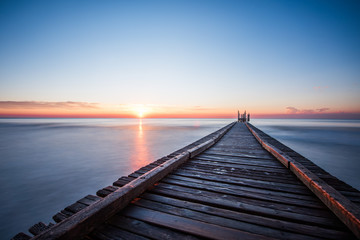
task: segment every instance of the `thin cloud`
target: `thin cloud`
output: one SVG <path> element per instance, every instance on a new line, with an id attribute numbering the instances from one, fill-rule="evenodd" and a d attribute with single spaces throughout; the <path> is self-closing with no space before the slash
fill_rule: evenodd
<path id="1" fill-rule="evenodd" d="M 77 102 L 70 101 L 64 102 L 51 102 L 29 101 L 0 101 L 0 108 L 3 109 L 85 109 L 83 108 L 90 109 L 98 109 L 99 107 L 97 103 Z"/>
<path id="2" fill-rule="evenodd" d="M 199 105 L 193 106 L 184 107 L 176 105 L 169 105 L 149 104 L 118 104 L 115 106 L 119 109 L 126 111 L 130 111 L 137 108 L 142 108 L 152 110 L 150 111 L 160 112 L 164 111 L 168 112 L 177 111 L 175 112 L 182 111 L 215 111 L 220 109 L 200 106 Z"/>
<path id="3" fill-rule="evenodd" d="M 331 109 L 329 108 L 321 108 L 316 110 L 318 111 L 316 112 L 322 113 L 327 111 Z"/>
<path id="4" fill-rule="evenodd" d="M 303 109 L 305 110 L 301 110 L 300 113 L 303 114 L 313 114 L 315 111 L 311 109 Z"/>
<path id="5" fill-rule="evenodd" d="M 188 110 L 203 111 L 211 111 L 216 110 L 215 108 L 211 108 L 200 106 L 195 106 L 187 108 Z"/>
<path id="6" fill-rule="evenodd" d="M 295 114 L 299 112 L 300 112 L 300 110 L 294 107 L 287 107 L 286 109 L 288 114 Z"/>
<path id="7" fill-rule="evenodd" d="M 322 108 L 314 110 L 315 109 L 300 109 L 293 107 L 287 107 L 286 110 L 287 114 L 309 114 L 322 113 L 326 112 L 330 110 L 330 108 Z"/>
<path id="8" fill-rule="evenodd" d="M 328 86 L 315 86 L 312 88 L 316 91 L 322 91 L 329 88 Z"/>

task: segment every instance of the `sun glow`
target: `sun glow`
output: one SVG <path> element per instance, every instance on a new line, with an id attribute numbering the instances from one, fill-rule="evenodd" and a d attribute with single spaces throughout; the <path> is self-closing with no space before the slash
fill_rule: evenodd
<path id="1" fill-rule="evenodd" d="M 144 118 L 145 116 L 150 110 L 149 108 L 143 105 L 136 105 L 135 107 L 134 105 L 133 111 L 137 116 L 139 118 Z"/>

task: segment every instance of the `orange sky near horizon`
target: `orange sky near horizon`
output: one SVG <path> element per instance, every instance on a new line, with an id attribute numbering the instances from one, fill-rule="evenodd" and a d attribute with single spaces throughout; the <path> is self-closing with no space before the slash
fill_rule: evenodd
<path id="1" fill-rule="evenodd" d="M 53 117 L 60 118 L 236 118 L 238 109 L 242 114 L 245 109 L 227 108 L 210 108 L 198 106 L 192 106 L 188 107 L 180 106 L 145 104 L 106 104 L 79 102 L 40 102 L 30 101 L 26 102 L 4 101 L 0 101 L 0 117 L 40 117 L 49 118 Z M 250 113 L 252 118 L 348 118 L 352 119 L 356 118 L 360 118 L 360 111 L 352 111 L 349 109 L 346 111 L 331 111 L 327 108 L 315 109 L 298 109 L 294 107 L 287 107 L 283 109 L 275 108 L 257 108 L 246 109 Z"/>
<path id="2" fill-rule="evenodd" d="M 0 88 L 0 117 L 61 117 L 124 118 L 237 118 L 237 110 L 250 112 L 253 118 L 360 118 L 360 29 L 357 24 L 360 20 L 360 2 L 328 1 L 280 1 L 260 1 L 255 4 L 251 1 L 114 1 L 104 3 L 100 1 L 75 2 L 59 1 L 5 1 L 0 8 Z"/>

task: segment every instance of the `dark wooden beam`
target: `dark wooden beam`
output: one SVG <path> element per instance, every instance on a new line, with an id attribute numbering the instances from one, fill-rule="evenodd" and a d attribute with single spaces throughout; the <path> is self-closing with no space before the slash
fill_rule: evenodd
<path id="1" fill-rule="evenodd" d="M 353 203 L 339 192 L 329 185 L 315 174 L 294 159 L 272 145 L 262 138 L 256 132 L 251 125 L 246 123 L 246 125 L 250 131 L 263 147 L 268 151 L 275 157 L 285 166 L 291 170 L 297 177 L 300 180 L 329 208 L 346 226 L 353 232 L 356 237 L 360 239 L 360 209 Z"/>
<path id="2" fill-rule="evenodd" d="M 211 139 L 190 149 L 179 154 L 142 175 L 98 201 L 51 227 L 33 238 L 34 240 L 57 239 L 78 239 L 86 235 L 126 206 L 134 199 L 181 165 L 191 157 L 195 156 L 210 147 L 222 137 L 235 123 L 235 122 L 226 127 L 219 133 Z"/>

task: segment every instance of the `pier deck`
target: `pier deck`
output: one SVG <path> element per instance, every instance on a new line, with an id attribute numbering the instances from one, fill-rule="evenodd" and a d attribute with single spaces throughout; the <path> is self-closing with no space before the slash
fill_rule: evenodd
<path id="1" fill-rule="evenodd" d="M 129 200 L 130 204 L 120 210 L 112 208 L 111 213 L 101 224 L 97 223 L 96 227 L 88 226 L 89 231 L 84 238 L 93 240 L 100 239 L 104 240 L 113 239 L 200 239 L 206 238 L 213 239 L 356 239 L 355 235 L 339 219 L 298 177 L 264 148 L 249 130 L 244 123 L 236 123 L 219 141 L 206 150 L 195 156 L 188 157 L 187 161 L 149 187 L 138 196 Z M 360 196 L 359 192 L 334 177 L 290 149 L 253 127 L 255 133 L 271 142 L 283 151 L 300 161 L 352 201 L 352 205 L 359 205 Z M 157 168 L 160 163 L 154 163 L 126 177 L 120 178 L 113 186 L 99 190 L 98 195 L 102 197 L 110 196 L 123 186 L 128 186 L 132 181 L 141 179 L 142 175 Z M 88 196 L 54 216 L 55 221 L 60 222 L 77 212 L 84 215 L 84 211 L 102 199 L 96 196 Z M 33 239 L 45 239 L 52 235 L 51 228 L 40 234 Z M 85 233 L 84 228 L 80 229 L 81 234 Z"/>

